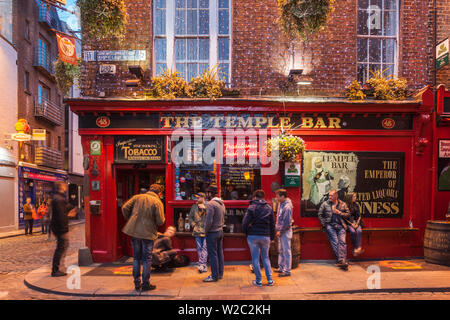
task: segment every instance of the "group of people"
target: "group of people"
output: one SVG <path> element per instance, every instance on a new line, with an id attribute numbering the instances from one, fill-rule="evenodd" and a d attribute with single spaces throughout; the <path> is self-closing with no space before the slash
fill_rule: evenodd
<path id="1" fill-rule="evenodd" d="M 26 202 L 23 206 L 24 217 L 25 227 L 25 235 L 33 235 L 33 228 L 34 220 L 40 220 L 41 224 L 42 234 L 48 234 L 48 239 L 50 239 L 50 235 L 51 233 L 49 227 L 51 219 L 48 205 L 47 201 L 43 201 L 39 206 L 37 212 L 34 206 L 30 197 L 26 197 Z"/>

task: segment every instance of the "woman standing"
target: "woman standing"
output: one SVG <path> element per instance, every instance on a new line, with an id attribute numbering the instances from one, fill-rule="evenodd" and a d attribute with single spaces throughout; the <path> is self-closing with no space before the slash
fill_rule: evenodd
<path id="1" fill-rule="evenodd" d="M 361 216 L 359 205 L 356 203 L 357 195 L 354 191 L 353 193 L 348 193 L 345 197 L 345 202 L 346 202 L 350 212 L 350 215 L 346 222 L 347 223 L 354 249 L 353 254 L 355 257 L 363 253 L 364 251 L 361 246 L 362 244 L 362 232 L 363 222 Z"/>
<path id="2" fill-rule="evenodd" d="M 46 201 L 43 201 L 41 205 L 39 206 L 38 211 L 38 216 L 41 222 L 42 234 L 46 234 L 48 231 L 49 220 L 48 215 L 48 207 Z"/>
<path id="3" fill-rule="evenodd" d="M 205 234 L 206 209 L 205 200 L 205 194 L 201 192 L 196 194 L 197 202 L 193 205 L 191 209 L 188 217 L 189 223 L 192 229 L 196 244 L 198 256 L 198 272 L 202 273 L 207 271 L 207 248 Z"/>

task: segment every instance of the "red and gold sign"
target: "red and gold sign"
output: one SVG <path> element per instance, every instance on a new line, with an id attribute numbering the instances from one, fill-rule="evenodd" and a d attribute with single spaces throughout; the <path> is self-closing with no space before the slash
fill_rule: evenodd
<path id="1" fill-rule="evenodd" d="M 30 131 L 30 127 L 26 119 L 20 119 L 16 122 L 15 127 L 16 131 L 19 133 L 29 133 Z"/>
<path id="2" fill-rule="evenodd" d="M 96 125 L 101 128 L 105 128 L 109 126 L 110 125 L 110 121 L 109 117 L 105 116 L 101 116 L 96 119 Z"/>
<path id="3" fill-rule="evenodd" d="M 74 38 L 61 34 L 57 34 L 57 38 L 59 53 L 59 57 L 61 61 L 74 65 L 77 65 L 77 60 L 75 42 Z"/>
<path id="4" fill-rule="evenodd" d="M 395 127 L 395 120 L 391 118 L 385 118 L 382 122 L 382 124 L 383 128 L 387 129 L 391 129 Z"/>

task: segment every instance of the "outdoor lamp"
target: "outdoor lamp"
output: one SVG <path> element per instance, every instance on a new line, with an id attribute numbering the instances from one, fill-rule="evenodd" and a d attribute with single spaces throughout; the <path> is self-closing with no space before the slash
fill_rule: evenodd
<path id="1" fill-rule="evenodd" d="M 303 71 L 303 69 L 290 69 L 288 77 L 288 81 L 291 82 L 295 81 L 294 80 L 294 75 L 302 75 Z"/>

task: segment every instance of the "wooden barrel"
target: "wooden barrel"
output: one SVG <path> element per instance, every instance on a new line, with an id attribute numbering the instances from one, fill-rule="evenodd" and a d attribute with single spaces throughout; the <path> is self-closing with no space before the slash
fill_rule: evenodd
<path id="1" fill-rule="evenodd" d="M 292 269 L 294 269 L 298 266 L 300 259 L 300 230 L 298 226 L 293 226 L 292 229 L 291 249 L 292 259 Z M 278 268 L 278 258 L 279 254 L 278 249 L 278 238 L 275 236 L 275 240 L 271 243 L 269 251 L 269 255 L 272 268 Z"/>
<path id="2" fill-rule="evenodd" d="M 426 262 L 450 266 L 450 222 L 446 221 L 428 221 L 427 226 L 425 231 L 424 242 L 424 258 Z"/>

